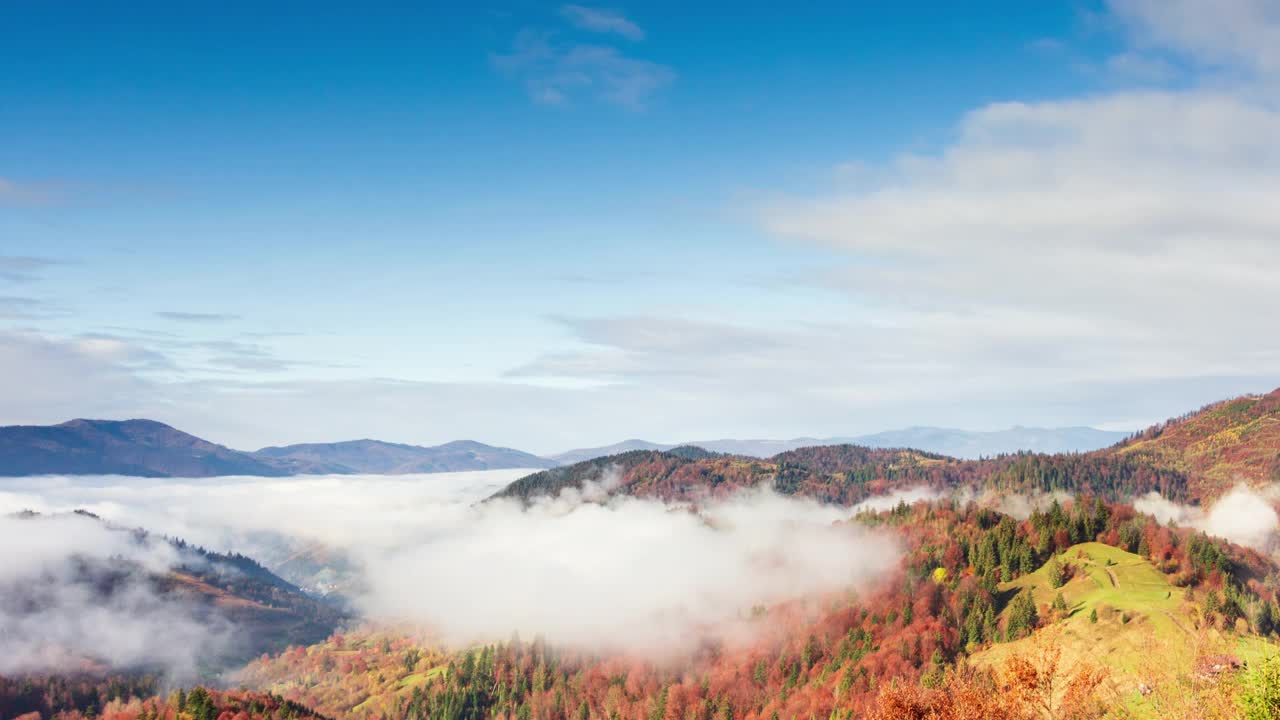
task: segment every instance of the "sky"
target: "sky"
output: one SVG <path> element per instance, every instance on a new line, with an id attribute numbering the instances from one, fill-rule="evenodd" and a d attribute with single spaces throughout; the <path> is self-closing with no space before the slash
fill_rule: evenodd
<path id="1" fill-rule="evenodd" d="M 701 4 L 421 3 L 106 3 L 10 0 L 0 15 L 0 424 L 46 424 L 78 417 L 150 417 L 235 448 L 368 437 L 429 445 L 463 437 L 545 453 L 620 440 L 852 435 L 915 424 L 994 429 L 1017 425 L 1135 429 L 1226 396 L 1280 387 L 1280 115 L 1280 3 L 1275 0 L 1110 0 L 1071 2 Z"/>

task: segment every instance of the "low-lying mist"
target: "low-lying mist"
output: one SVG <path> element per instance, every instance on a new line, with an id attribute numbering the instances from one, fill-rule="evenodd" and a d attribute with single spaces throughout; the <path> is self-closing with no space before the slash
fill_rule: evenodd
<path id="1" fill-rule="evenodd" d="M 498 640 L 511 632 L 540 633 L 557 642 L 581 647 L 659 652 L 684 649 L 709 633 L 732 635 L 747 629 L 737 622 L 757 606 L 859 586 L 891 568 L 897 561 L 896 545 L 886 536 L 838 523 L 849 512 L 758 490 L 690 510 L 628 497 L 615 497 L 600 505 L 562 497 L 523 507 L 510 500 L 467 509 L 452 525 L 409 539 L 395 551 L 366 559 L 371 592 L 364 603 L 375 616 L 403 618 L 443 629 L 452 641 Z"/>
<path id="2" fill-rule="evenodd" d="M 1207 508 L 1176 503 L 1153 492 L 1134 500 L 1134 507 L 1139 511 L 1153 516 L 1162 523 L 1175 523 L 1196 528 L 1229 541 L 1265 551 L 1275 540 L 1280 529 L 1280 518 L 1275 510 L 1274 501 L 1277 490 L 1274 486 L 1260 489 L 1253 489 L 1239 484 Z"/>
<path id="3" fill-rule="evenodd" d="M 339 476 L 165 480 L 113 477 L 35 478 L 0 482 L 0 514 L 18 511 L 64 512 L 83 507 L 117 524 L 180 537 L 214 550 L 240 552 L 257 557 L 279 552 L 279 537 L 345 551 L 362 573 L 352 600 L 372 620 L 421 624 L 455 643 L 541 635 L 555 643 L 589 649 L 663 653 L 683 650 L 709 636 L 732 637 L 746 630 L 754 607 L 866 585 L 896 565 L 899 554 L 890 536 L 842 523 L 852 511 L 758 490 L 692 508 L 622 496 L 609 497 L 600 484 L 525 505 L 514 501 L 478 502 L 523 472 L 502 471 L 411 476 Z"/>
<path id="4" fill-rule="evenodd" d="M 217 618 L 197 615 L 192 607 L 160 594 L 151 579 L 182 563 L 181 553 L 168 543 L 140 539 L 130 533 L 113 530 L 93 518 L 70 514 L 52 517 L 22 518 L 10 515 L 0 516 L 0 547 L 4 548 L 5 558 L 0 573 L 0 674 L 73 669 L 100 662 L 115 667 L 144 667 L 163 670 L 176 679 L 193 677 L 202 658 L 219 653 L 228 644 L 230 627 Z"/>

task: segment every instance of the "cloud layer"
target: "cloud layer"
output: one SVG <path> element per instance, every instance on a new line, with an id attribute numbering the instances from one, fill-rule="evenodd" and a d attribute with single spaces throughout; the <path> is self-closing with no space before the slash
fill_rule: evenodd
<path id="1" fill-rule="evenodd" d="M 357 603 L 375 619 L 421 623 L 454 642 L 504 639 L 517 630 L 528 638 L 540 633 L 560 644 L 661 653 L 684 649 L 708 634 L 736 638 L 755 606 L 865 586 L 896 565 L 897 545 L 888 537 L 839 523 L 850 511 L 760 492 L 743 495 L 697 510 L 623 497 L 604 500 L 603 492 L 572 492 L 525 508 L 513 502 L 477 503 L 519 472 L 481 472 L 407 477 L 343 476 L 296 479 L 223 478 L 199 482 L 126 478 L 44 478 L 0 483 L 0 512 L 29 507 L 48 511 L 83 506 L 119 523 L 144 525 L 216 548 L 252 554 L 269 551 L 279 533 L 345 551 L 363 571 Z"/>

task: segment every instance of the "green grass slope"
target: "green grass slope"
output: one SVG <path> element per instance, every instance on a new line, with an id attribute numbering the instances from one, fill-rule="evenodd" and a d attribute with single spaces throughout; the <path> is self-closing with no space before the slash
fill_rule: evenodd
<path id="1" fill-rule="evenodd" d="M 1013 654 L 1030 654 L 1035 643 L 1050 633 L 1061 649 L 1065 668 L 1085 663 L 1107 667 L 1119 691 L 1139 717 L 1152 715 L 1139 688 L 1154 681 L 1149 679 L 1189 672 L 1197 657 L 1228 652 L 1251 664 L 1280 650 L 1277 645 L 1261 637 L 1202 626 L 1198 604 L 1184 596 L 1185 590 L 1170 584 L 1166 576 L 1143 557 L 1100 543 L 1091 542 L 1075 545 L 1056 557 L 1059 562 L 1076 568 L 1076 576 L 1059 588 L 1052 587 L 1049 562 L 1034 572 L 999 586 L 1010 597 L 1026 588 L 1031 591 L 1041 615 L 1042 626 L 1033 636 L 1012 642 L 995 644 L 973 655 L 972 662 L 979 667 L 996 667 Z M 1051 606 L 1060 591 L 1069 611 L 1061 618 L 1051 611 Z M 1096 612 L 1096 623 L 1090 616 Z"/>

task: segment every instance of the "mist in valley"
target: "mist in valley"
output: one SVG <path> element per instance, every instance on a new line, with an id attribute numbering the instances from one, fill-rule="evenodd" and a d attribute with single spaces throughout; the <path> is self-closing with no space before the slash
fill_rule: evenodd
<path id="1" fill-rule="evenodd" d="M 480 502 L 523 472 L 487 471 L 416 476 L 318 476 L 280 479 L 236 477 L 187 480 L 116 477 L 48 477 L 0 481 L 0 515 L 32 510 L 64 522 L 95 521 L 65 514 L 81 508 L 120 528 L 141 527 L 218 551 L 244 553 L 275 565 L 308 553 L 327 561 L 340 556 L 351 574 L 343 588 L 361 617 L 380 623 L 412 623 L 451 645 L 539 636 L 566 647 L 660 655 L 688 650 L 705 639 L 749 639 L 753 609 L 780 602 L 866 588 L 897 566 L 897 540 L 846 522 L 854 511 L 758 489 L 695 507 L 609 494 L 614 475 L 527 505 L 511 500 Z M 131 636 L 156 636 L 170 621 L 162 613 L 136 612 Z M 81 550 L 41 536 L 26 541 L 48 557 L 65 557 Z M 162 573 L 178 560 L 153 559 L 151 569 Z M 129 536 L 98 523 L 92 531 L 111 537 Z"/>

